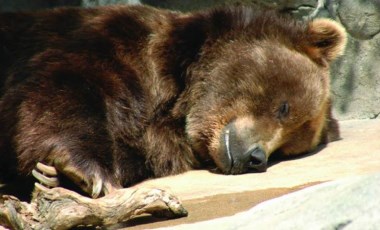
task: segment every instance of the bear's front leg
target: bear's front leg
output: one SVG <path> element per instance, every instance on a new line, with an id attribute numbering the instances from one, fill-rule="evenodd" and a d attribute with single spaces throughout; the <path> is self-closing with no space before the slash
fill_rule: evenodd
<path id="1" fill-rule="evenodd" d="M 112 180 L 108 174 L 104 170 L 104 169 L 97 165 L 92 163 L 87 169 L 72 160 L 72 157 L 63 157 L 57 157 L 53 160 L 53 164 L 59 173 L 61 173 L 68 178 L 77 185 L 85 192 L 93 198 L 97 198 L 101 195 L 106 195 L 119 188 L 123 187 L 111 182 Z"/>
<path id="2" fill-rule="evenodd" d="M 145 134 L 144 139 L 147 163 L 153 171 L 155 177 L 160 177 L 177 174 L 199 167 L 199 163 L 195 156 L 189 143 L 186 137 L 183 124 L 177 124 L 176 121 L 172 121 L 169 119 L 168 121 L 158 122 L 150 126 Z"/>

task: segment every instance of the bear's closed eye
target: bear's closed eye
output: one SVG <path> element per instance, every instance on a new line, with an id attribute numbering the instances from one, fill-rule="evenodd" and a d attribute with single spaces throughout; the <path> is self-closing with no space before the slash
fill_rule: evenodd
<path id="1" fill-rule="evenodd" d="M 285 118 L 289 115 L 289 110 L 290 108 L 288 102 L 284 101 L 286 102 L 283 102 L 280 106 L 278 110 L 278 113 L 277 118 L 281 120 Z"/>

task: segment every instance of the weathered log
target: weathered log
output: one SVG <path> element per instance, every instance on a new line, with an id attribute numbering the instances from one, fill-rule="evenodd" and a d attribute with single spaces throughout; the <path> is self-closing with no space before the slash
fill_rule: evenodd
<path id="1" fill-rule="evenodd" d="M 149 189 L 145 188 L 133 189 L 129 188 L 117 190 L 99 199 L 94 199 L 83 196 L 75 192 L 59 187 L 50 189 L 37 185 L 31 203 L 22 202 L 13 196 L 3 195 L 0 199 L 0 225 L 14 229 L 26 230 L 29 229 L 55 229 L 59 230 L 68 229 L 78 226 L 106 226 L 127 221 L 135 216 L 146 213 L 156 216 L 172 218 L 186 216 L 187 212 L 177 198 L 160 189 Z"/>

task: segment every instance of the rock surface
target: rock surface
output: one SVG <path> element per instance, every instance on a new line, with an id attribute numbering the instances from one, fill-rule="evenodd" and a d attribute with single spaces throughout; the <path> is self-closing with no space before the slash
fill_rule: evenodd
<path id="1" fill-rule="evenodd" d="M 332 87 L 334 96 L 335 112 L 340 119 L 364 118 L 378 118 L 380 113 L 379 105 L 380 103 L 380 16 L 380 1 L 376 0 L 359 1 L 355 0 L 341 0 L 336 8 L 337 18 L 346 28 L 349 35 L 349 41 L 347 46 L 345 55 L 334 64 L 332 74 L 333 78 L 332 83 Z"/>
<path id="2" fill-rule="evenodd" d="M 378 137 L 380 132 L 380 119 L 372 120 L 353 120 L 340 122 L 342 140 L 330 143 L 324 148 L 314 154 L 312 154 L 298 158 L 277 162 L 272 162 L 272 164 L 265 173 L 255 173 L 239 175 L 223 175 L 210 173 L 205 170 L 191 171 L 180 175 L 152 180 L 144 182 L 143 185 L 166 187 L 182 199 L 192 199 L 224 193 L 230 193 L 282 187 L 290 188 L 314 182 L 320 182 L 329 181 L 352 176 L 373 173 L 380 171 L 380 142 Z"/>
<path id="3" fill-rule="evenodd" d="M 376 35 L 380 33 L 380 16 L 379 11 L 380 5 L 380 1 L 364 1 L 350 0 L 341 1 L 337 11 L 338 15 L 341 22 L 346 28 L 346 29 L 353 37 L 361 40 L 365 40 L 373 38 Z"/>
<path id="4" fill-rule="evenodd" d="M 374 175 L 357 177 L 329 182 L 307 188 L 260 204 L 246 212 L 239 213 L 233 216 L 192 224 L 175 226 L 176 230 L 199 229 L 242 229 L 240 230 L 249 229 L 287 229 L 291 230 L 304 229 L 377 229 L 380 222 L 380 183 L 380 173 Z"/>
<path id="5" fill-rule="evenodd" d="M 317 153 L 295 159 L 278 162 L 274 163 L 265 173 L 255 173 L 240 175 L 221 175 L 208 172 L 204 170 L 188 172 L 180 175 L 152 180 L 141 183 L 137 187 L 142 186 L 162 188 L 176 195 L 182 200 L 185 207 L 189 212 L 189 216 L 181 219 L 164 221 L 160 220 L 153 220 L 148 218 L 143 221 L 137 221 L 130 229 L 144 229 L 171 226 L 187 223 L 192 223 L 230 215 L 247 210 L 261 202 L 310 186 L 327 181 L 339 180 L 345 178 L 354 178 L 361 175 L 380 173 L 380 143 L 378 139 L 380 131 L 380 119 L 372 120 L 356 120 L 340 122 L 342 136 L 342 140 L 331 143 Z M 363 214 L 363 218 L 367 218 L 367 214 Z"/>

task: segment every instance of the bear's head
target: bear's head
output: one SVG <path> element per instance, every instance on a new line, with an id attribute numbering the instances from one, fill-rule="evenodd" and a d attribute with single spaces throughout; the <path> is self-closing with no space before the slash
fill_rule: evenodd
<path id="1" fill-rule="evenodd" d="M 340 136 L 335 120 L 331 117 L 329 65 L 336 57 L 342 54 L 346 41 L 345 30 L 337 23 L 327 19 L 317 19 L 307 22 L 298 22 L 270 11 L 257 11 L 243 7 L 224 10 L 216 10 L 208 14 L 198 15 L 196 24 L 188 18 L 187 23 L 191 22 L 189 28 L 200 37 L 199 54 L 196 61 L 188 66 L 187 88 L 182 96 L 184 102 L 180 108 L 186 111 L 186 131 L 193 149 L 202 158 L 211 159 L 222 172 L 228 174 L 238 174 L 251 170 L 266 171 L 269 156 L 276 151 L 289 155 L 293 155 L 312 151 L 319 144 L 335 140 Z"/>

